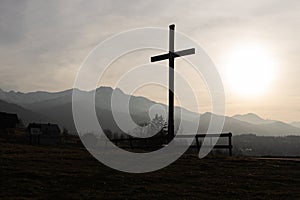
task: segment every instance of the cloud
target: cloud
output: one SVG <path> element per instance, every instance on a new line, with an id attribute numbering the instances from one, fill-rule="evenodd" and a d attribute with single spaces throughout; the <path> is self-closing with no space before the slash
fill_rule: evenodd
<path id="1" fill-rule="evenodd" d="M 45 90 L 56 91 L 72 87 L 77 70 L 84 58 L 95 45 L 112 35 L 128 29 L 149 26 L 165 27 L 171 23 L 177 23 L 177 30 L 186 34 L 201 44 L 222 71 L 225 55 L 234 45 L 249 41 L 258 42 L 268 45 L 275 52 L 276 58 L 287 65 L 281 67 L 289 74 L 285 79 L 293 80 L 294 84 L 300 85 L 297 70 L 300 59 L 299 55 L 300 47 L 299 39 L 300 31 L 300 20 L 299 15 L 300 1 L 296 0 L 283 1 L 279 0 L 254 0 L 249 2 L 232 0 L 192 1 L 173 0 L 159 1 L 143 1 L 135 0 L 131 1 L 113 0 L 109 1 L 99 0 L 84 1 L 80 0 L 52 1 L 26 0 L 21 1 L 5 0 L 0 2 L 0 88 L 7 90 L 13 89 L 23 91 Z M 300 91 L 296 88 L 290 88 L 288 92 L 300 96 Z M 284 88 L 285 82 L 276 83 Z"/>

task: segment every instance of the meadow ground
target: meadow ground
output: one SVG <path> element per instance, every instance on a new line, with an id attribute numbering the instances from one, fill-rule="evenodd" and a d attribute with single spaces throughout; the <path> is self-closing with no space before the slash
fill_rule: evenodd
<path id="1" fill-rule="evenodd" d="M 95 159 L 83 148 L 67 146 L 52 147 L 48 146 L 36 146 L 8 143 L 0 140 L 0 199 L 116 199 L 240 199 L 300 199 L 300 161 L 290 160 L 266 159 L 231 157 L 211 157 L 200 160 L 196 155 L 185 155 L 169 166 L 159 171 L 143 174 L 130 174 L 117 171 L 109 168 L 100 163 Z"/>

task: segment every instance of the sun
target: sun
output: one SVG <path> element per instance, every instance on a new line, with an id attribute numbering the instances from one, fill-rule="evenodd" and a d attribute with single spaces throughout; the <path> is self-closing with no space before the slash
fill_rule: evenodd
<path id="1" fill-rule="evenodd" d="M 227 70 L 228 74 L 227 76 L 229 84 L 232 90 L 236 93 L 243 96 L 256 96 L 262 94 L 266 92 L 275 77 L 275 73 L 276 69 L 274 58 L 263 48 L 258 46 L 248 45 L 250 46 L 245 46 L 232 51 L 228 58 L 228 63 Z"/>

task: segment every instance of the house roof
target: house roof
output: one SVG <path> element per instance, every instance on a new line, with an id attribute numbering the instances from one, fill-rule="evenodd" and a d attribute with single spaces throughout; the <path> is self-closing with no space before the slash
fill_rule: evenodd
<path id="1" fill-rule="evenodd" d="M 29 131 L 32 128 L 39 128 L 43 134 L 49 134 L 58 133 L 56 134 L 60 133 L 60 129 L 58 125 L 57 124 L 45 123 L 47 124 L 37 123 L 30 123 L 27 128 Z"/>
<path id="2" fill-rule="evenodd" d="M 15 128 L 18 123 L 19 123 L 19 119 L 17 115 L 17 114 L 6 113 L 4 112 L 0 112 L 0 128 Z"/>

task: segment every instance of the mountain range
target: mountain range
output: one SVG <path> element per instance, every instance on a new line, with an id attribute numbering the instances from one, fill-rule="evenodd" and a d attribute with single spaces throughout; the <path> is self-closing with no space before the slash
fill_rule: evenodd
<path id="1" fill-rule="evenodd" d="M 73 89 L 53 93 L 41 91 L 26 93 L 11 91 L 7 92 L 0 89 L 0 111 L 4 112 L 17 113 L 25 125 L 31 122 L 50 122 L 59 124 L 61 128 L 65 128 L 74 134 L 76 131 L 72 114 L 72 95 Z M 150 122 L 149 109 L 157 103 L 144 97 L 134 96 L 130 96 L 119 89 L 115 89 L 108 87 L 100 87 L 96 89 L 95 102 L 97 115 L 102 128 L 111 130 L 114 132 L 121 132 L 114 120 L 111 109 L 111 101 L 112 93 L 115 92 L 118 105 L 124 104 L 124 100 L 129 98 L 129 110 L 132 118 L 137 124 Z M 294 122 L 290 124 L 279 121 L 264 119 L 253 113 L 249 113 L 243 115 L 225 116 L 224 132 L 231 132 L 236 135 L 249 133 L 266 136 L 300 135 L 300 123 Z M 200 115 L 200 126 L 197 132 L 206 132 L 212 115 L 215 115 L 211 113 L 198 114 L 180 107 L 175 107 L 175 123 L 180 120 L 180 116 L 184 116 L 184 120 L 189 123 L 193 123 L 193 117 Z M 76 89 L 76 91 L 82 95 L 91 95 L 93 91 L 83 91 Z M 167 109 L 167 106 L 159 103 L 159 105 Z M 123 115 L 122 111 L 118 111 L 119 115 Z"/>

